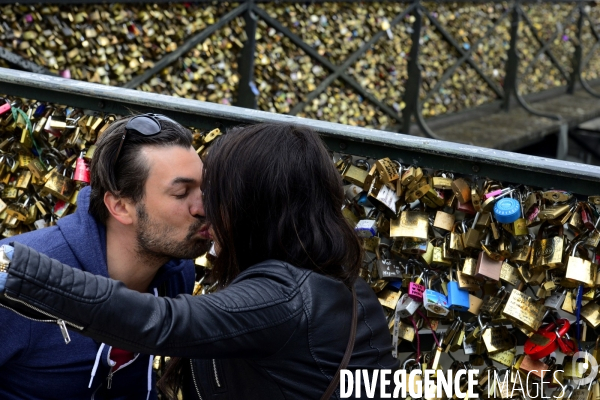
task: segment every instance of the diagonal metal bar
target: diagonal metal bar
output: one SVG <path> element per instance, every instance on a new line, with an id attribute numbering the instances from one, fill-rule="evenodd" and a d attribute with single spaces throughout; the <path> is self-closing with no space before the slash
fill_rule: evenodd
<path id="1" fill-rule="evenodd" d="M 134 78 L 123 86 L 126 88 L 135 88 L 142 84 L 161 71 L 173 63 L 200 43 L 204 41 L 213 34 L 213 33 L 222 28 L 232 20 L 246 11 L 248 7 L 248 3 L 243 3 L 223 16 L 219 21 L 195 35 L 191 37 L 174 51 L 166 55 L 155 63 L 154 66 L 142 74 Z"/>
<path id="2" fill-rule="evenodd" d="M 318 87 L 307 95 L 305 100 L 295 105 L 290 112 L 291 115 L 295 115 L 302 110 L 305 106 L 319 95 L 339 77 L 344 72 L 351 66 L 355 64 L 357 60 L 379 40 L 382 38 L 386 31 L 379 31 L 368 41 L 350 56 L 332 73 L 324 79 Z M 399 23 L 415 8 L 415 4 L 413 4 L 395 17 L 390 23 L 390 29 L 394 27 Z"/>
<path id="3" fill-rule="evenodd" d="M 278 21 L 270 16 L 265 10 L 258 6 L 254 5 L 253 10 L 259 16 L 269 25 L 280 32 L 296 45 L 304 51 L 311 57 L 322 64 L 327 68 L 334 72 L 339 68 L 318 53 L 318 52 L 305 42 L 298 36 L 293 33 Z M 384 112 L 396 120 L 400 119 L 398 113 L 392 108 L 380 101 L 363 87 L 354 79 L 345 73 L 340 73 L 339 78 L 343 80 L 358 93 Z"/>
<path id="4" fill-rule="evenodd" d="M 463 58 L 467 54 L 471 54 L 476 47 L 474 44 L 469 51 L 465 51 L 456 41 L 449 32 L 446 31 L 437 19 L 433 18 L 427 9 L 421 6 L 421 8 L 427 17 L 435 27 L 442 35 L 443 38 L 454 47 Z M 481 77 L 496 94 L 500 98 L 504 98 L 504 91 L 480 69 L 476 62 L 472 58 L 468 57 L 466 61 Z M 487 37 L 487 33 L 476 43 L 480 43 L 481 40 Z M 508 9 L 503 16 L 499 20 L 505 18 L 508 13 Z M 497 26 L 498 21 L 494 26 Z"/>
<path id="5" fill-rule="evenodd" d="M 533 67 L 536 63 L 541 55 L 546 52 L 549 47 L 556 39 L 561 32 L 562 28 L 556 30 L 551 38 L 546 42 L 544 44 L 536 53 L 533 58 L 527 66 L 523 74 L 521 75 L 526 76 L 530 73 L 530 72 Z M 571 78 L 569 76 L 569 79 L 567 79 L 567 84 L 568 84 Z"/>
<path id="6" fill-rule="evenodd" d="M 589 25 L 595 38 L 596 38 L 596 43 L 592 47 L 592 48 L 586 56 L 583 61 L 581 67 L 582 70 L 588 65 L 592 58 L 595 51 L 600 44 L 600 35 L 596 29 L 592 20 L 588 13 L 581 7 L 580 11 L 584 17 L 588 19 Z"/>
<path id="7" fill-rule="evenodd" d="M 532 22 L 526 13 L 521 9 L 520 11 L 523 18 L 526 23 L 529 27 L 534 37 L 540 46 L 545 47 L 546 42 L 543 41 L 539 35 Z M 556 58 L 548 46 L 545 52 L 547 54 L 551 61 L 567 81 L 567 83 L 570 79 L 570 76 L 564 68 Z M 567 20 L 571 18 L 575 12 L 576 8 L 574 7 L 569 14 L 566 19 Z"/>
<path id="8" fill-rule="evenodd" d="M 47 75 L 55 75 L 46 68 L 24 58 L 19 55 L 12 52 L 6 49 L 7 48 L 0 47 L 0 58 L 6 61 L 10 64 L 20 69 L 30 72 L 39 73 Z"/>
<path id="9" fill-rule="evenodd" d="M 591 25 L 589 25 L 592 31 L 592 32 L 596 38 L 596 40 L 599 40 L 600 42 L 600 34 L 596 28 L 594 22 L 590 16 L 585 10 L 586 9 L 582 9 L 581 11 L 583 14 L 588 20 L 590 24 Z"/>
<path id="10" fill-rule="evenodd" d="M 600 41 L 596 41 L 596 42 L 592 47 L 584 59 L 581 67 L 583 69 L 588 65 L 592 58 L 597 48 L 600 47 Z"/>
<path id="11" fill-rule="evenodd" d="M 454 73 L 462 64 L 471 59 L 471 55 L 477 48 L 480 43 L 487 38 L 490 33 L 508 16 L 511 10 L 507 10 L 496 22 L 493 26 L 491 26 L 481 38 L 477 40 L 474 44 L 468 51 L 464 52 L 463 56 L 453 64 L 450 68 L 446 70 L 442 76 L 437 82 L 435 86 L 428 92 L 423 100 L 424 103 L 434 94 L 438 92 L 445 81 L 451 77 Z M 503 94 L 501 91 L 502 95 L 498 95 L 502 98 Z M 431 21 L 431 17 L 426 13 L 430 19 Z"/>
<path id="12" fill-rule="evenodd" d="M 577 30 L 576 35 L 577 41 L 575 49 L 573 76 L 573 81 L 569 86 L 567 92 L 571 94 L 574 93 L 576 81 L 580 83 L 582 88 L 592 96 L 596 98 L 600 98 L 600 93 L 596 92 L 587 82 L 583 77 L 582 73 L 584 68 L 588 65 L 596 50 L 596 49 L 600 44 L 600 37 L 595 29 L 593 22 L 585 11 L 584 7 L 581 5 L 578 7 L 579 11 L 579 17 L 577 23 Z M 583 27 L 584 18 L 587 18 L 596 39 L 596 42 L 583 60 L 583 46 L 581 38 Z"/>

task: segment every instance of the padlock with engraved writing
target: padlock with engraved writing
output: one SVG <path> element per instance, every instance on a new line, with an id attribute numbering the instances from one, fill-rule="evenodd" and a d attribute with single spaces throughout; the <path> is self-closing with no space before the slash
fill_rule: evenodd
<path id="1" fill-rule="evenodd" d="M 398 280 L 402 279 L 403 271 L 402 267 L 399 262 L 393 259 L 388 255 L 384 254 L 384 249 L 389 249 L 389 245 L 384 244 L 380 244 L 376 249 L 376 253 L 377 261 L 376 260 L 378 275 L 380 279 L 389 280 Z"/>

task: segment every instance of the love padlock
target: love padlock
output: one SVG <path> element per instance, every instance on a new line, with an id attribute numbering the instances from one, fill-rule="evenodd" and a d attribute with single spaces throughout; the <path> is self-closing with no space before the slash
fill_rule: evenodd
<path id="1" fill-rule="evenodd" d="M 536 332 L 525 342 L 524 347 L 525 354 L 529 355 L 530 358 L 537 360 L 546 357 L 559 348 L 559 340 L 565 347 L 569 346 L 566 342 L 574 343 L 567 339 L 561 339 L 568 331 L 571 324 L 567 319 L 557 319 L 556 322 L 551 323 L 542 327 Z"/>

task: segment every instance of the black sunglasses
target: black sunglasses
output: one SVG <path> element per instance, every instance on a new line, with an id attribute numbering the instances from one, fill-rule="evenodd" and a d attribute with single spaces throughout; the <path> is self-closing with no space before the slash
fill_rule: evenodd
<path id="1" fill-rule="evenodd" d="M 124 143 L 127 134 L 136 134 L 148 137 L 154 136 L 160 133 L 162 129 L 162 126 L 159 120 L 164 120 L 176 123 L 172 120 L 164 115 L 158 114 L 148 113 L 143 115 L 135 116 L 129 120 L 126 126 L 113 162 L 113 166 L 116 164 Z"/>

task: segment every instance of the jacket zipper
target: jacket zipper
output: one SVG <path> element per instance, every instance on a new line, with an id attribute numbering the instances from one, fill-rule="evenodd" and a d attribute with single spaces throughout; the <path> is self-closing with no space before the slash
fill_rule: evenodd
<path id="1" fill-rule="evenodd" d="M 219 379 L 217 370 L 216 363 L 215 359 L 212 359 L 213 371 L 214 369 L 214 375 L 217 386 L 218 387 L 220 388 L 221 387 Z"/>
<path id="2" fill-rule="evenodd" d="M 14 298 L 9 295 L 5 292 L 4 296 L 10 300 L 23 304 L 28 307 L 44 315 L 51 317 L 53 319 L 48 321 L 33 319 L 34 318 L 25 317 L 31 320 L 38 321 L 49 322 L 53 322 L 57 323 L 60 329 L 66 345 L 71 341 L 66 325 L 67 324 L 79 330 L 83 330 L 83 327 L 63 320 L 47 312 L 42 310 L 19 299 Z M 20 316 L 21 314 L 17 312 Z"/>
<path id="3" fill-rule="evenodd" d="M 107 389 L 111 389 L 113 376 L 115 373 L 128 366 L 137 360 L 139 353 L 136 353 L 134 357 L 129 361 L 126 363 L 121 365 L 118 369 L 114 370 L 113 369 L 113 368 L 116 363 L 110 359 L 110 354 L 113 348 L 112 346 L 111 346 L 108 352 L 107 357 L 107 362 L 110 367 L 109 373 L 107 377 Z"/>
<path id="4" fill-rule="evenodd" d="M 203 399 L 200 393 L 196 378 L 194 372 L 193 365 L 193 361 L 191 358 L 190 361 L 191 373 L 193 380 L 194 384 L 199 400 L 203 400 Z"/>

